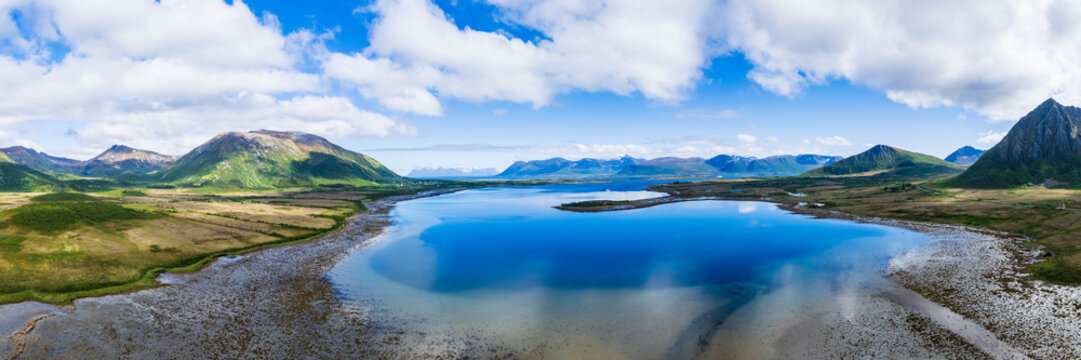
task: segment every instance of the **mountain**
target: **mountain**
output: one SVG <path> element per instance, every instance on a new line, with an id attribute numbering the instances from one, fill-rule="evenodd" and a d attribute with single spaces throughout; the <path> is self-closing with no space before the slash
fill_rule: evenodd
<path id="1" fill-rule="evenodd" d="M 399 183 L 406 180 L 368 156 L 342 148 L 319 136 L 297 132 L 284 132 L 261 130 L 249 132 L 229 132 L 220 134 L 153 174 L 154 180 L 186 185 L 223 185 L 253 188 L 304 186 L 326 184 L 371 185 L 376 184 Z"/>
<path id="2" fill-rule="evenodd" d="M 53 156 L 28 148 L 21 146 L 14 146 L 0 149 L 0 153 L 5 154 L 12 162 L 26 166 L 39 171 L 54 172 L 71 173 L 78 168 L 81 162 L 76 160 Z"/>
<path id="3" fill-rule="evenodd" d="M 1019 120 L 1001 141 L 985 153 L 963 173 L 951 181 L 954 186 L 990 188 L 1012 187 L 1027 184 L 1044 184 L 1050 186 L 1062 184 L 1074 185 L 1081 184 L 1081 108 L 1061 105 L 1053 99 L 1048 99 Z"/>
<path id="4" fill-rule="evenodd" d="M 159 169 L 164 165 L 172 162 L 174 158 L 149 151 L 136 149 L 121 145 L 114 145 L 101 154 L 87 161 L 82 161 L 53 156 L 28 148 L 17 146 L 0 149 L 0 153 L 4 154 L 11 161 L 39 171 L 68 174 L 82 176 L 101 177 L 132 173 L 148 173 Z"/>
<path id="5" fill-rule="evenodd" d="M 718 176 L 719 172 L 717 168 L 707 163 L 705 159 L 695 158 L 662 157 L 627 166 L 616 175 L 623 177 L 675 177 Z"/>
<path id="6" fill-rule="evenodd" d="M 436 167 L 419 167 L 412 170 L 407 176 L 413 178 L 471 178 L 492 177 L 500 173 L 498 170 L 493 168 L 473 168 L 469 169 Z"/>
<path id="7" fill-rule="evenodd" d="M 843 157 L 806 154 L 804 155 L 787 155 L 773 156 L 760 159 L 752 157 L 746 157 L 726 155 L 720 155 L 705 161 L 716 168 L 725 175 L 772 176 L 797 175 L 839 161 Z"/>
<path id="8" fill-rule="evenodd" d="M 525 161 L 516 162 L 497 175 L 497 177 L 508 178 L 531 178 L 554 179 L 577 179 L 607 177 L 612 177 L 628 166 L 640 163 L 646 160 L 625 156 L 618 159 L 602 160 L 586 158 L 576 161 L 571 161 L 560 157 L 543 160 Z"/>
<path id="9" fill-rule="evenodd" d="M 880 171 L 891 172 L 900 172 L 906 175 L 918 175 L 923 174 L 928 175 L 943 174 L 953 172 L 959 172 L 959 165 L 947 162 L 932 156 L 913 152 L 885 145 L 877 145 L 861 153 L 808 172 L 803 176 L 849 175 Z"/>
<path id="10" fill-rule="evenodd" d="M 101 177 L 125 174 L 139 174 L 153 172 L 175 161 L 176 157 L 164 155 L 151 151 L 136 149 L 122 145 L 115 145 L 90 160 L 80 163 L 78 170 L 71 173 L 77 175 Z"/>
<path id="11" fill-rule="evenodd" d="M 965 146 L 950 154 L 945 159 L 945 161 L 962 165 L 970 165 L 976 162 L 986 151 L 974 148 L 970 146 Z"/>

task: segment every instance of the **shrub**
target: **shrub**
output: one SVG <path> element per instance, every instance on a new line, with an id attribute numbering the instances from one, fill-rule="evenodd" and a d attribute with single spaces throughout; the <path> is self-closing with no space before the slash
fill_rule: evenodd
<path id="1" fill-rule="evenodd" d="M 95 201 L 96 198 L 82 193 L 66 192 L 62 192 L 58 193 L 51 193 L 38 196 L 31 198 L 32 201 L 41 203 L 50 202 L 86 201 Z"/>
<path id="2" fill-rule="evenodd" d="M 126 220 L 151 218 L 158 215 L 130 209 L 116 204 L 98 201 L 89 202 L 62 202 L 29 204 L 12 210 L 11 223 L 24 228 L 42 231 L 55 231 L 68 229 L 72 224 L 81 223 L 92 224 L 114 220 Z"/>
<path id="3" fill-rule="evenodd" d="M 126 189 L 121 191 L 121 195 L 124 196 L 147 196 L 149 195 L 145 192 L 141 190 L 133 189 Z"/>

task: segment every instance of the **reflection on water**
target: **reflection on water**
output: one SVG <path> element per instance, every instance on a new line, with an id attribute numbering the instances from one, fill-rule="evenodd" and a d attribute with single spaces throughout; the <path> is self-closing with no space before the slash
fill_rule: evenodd
<path id="1" fill-rule="evenodd" d="M 554 357 L 569 354 L 592 358 L 643 358 L 680 357 L 695 351 L 698 341 L 736 309 L 755 308 L 756 299 L 784 299 L 797 305 L 824 302 L 840 305 L 854 293 L 880 282 L 883 266 L 889 258 L 922 242 L 922 235 L 899 229 L 789 214 L 768 203 L 707 201 L 679 203 L 629 211 L 597 213 L 561 212 L 550 207 L 564 202 L 598 199 L 637 199 L 660 195 L 642 190 L 643 182 L 608 183 L 472 190 L 449 195 L 400 203 L 394 212 L 398 222 L 379 243 L 344 260 L 329 275 L 344 298 L 373 308 L 372 321 L 428 332 L 478 340 L 476 347 L 495 346 L 523 356 Z M 780 316 L 801 306 L 793 306 L 765 316 Z M 741 321 L 754 321 L 755 315 L 740 314 Z"/>

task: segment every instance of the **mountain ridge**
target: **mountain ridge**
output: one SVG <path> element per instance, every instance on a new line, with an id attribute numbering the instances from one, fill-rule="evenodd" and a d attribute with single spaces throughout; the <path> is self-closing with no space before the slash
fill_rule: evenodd
<path id="1" fill-rule="evenodd" d="M 1045 184 L 1051 186 L 1062 184 L 1081 185 L 1081 112 L 1081 108 L 1063 105 L 1050 98 L 1018 120 L 1003 139 L 985 153 L 963 173 L 952 180 L 950 184 L 966 187 L 993 188 L 1010 187 L 1028 184 Z"/>

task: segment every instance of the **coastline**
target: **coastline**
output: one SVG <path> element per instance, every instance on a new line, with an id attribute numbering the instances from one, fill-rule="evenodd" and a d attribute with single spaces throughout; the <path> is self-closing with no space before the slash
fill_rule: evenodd
<path id="1" fill-rule="evenodd" d="M 367 204 L 368 211 L 349 218 L 341 229 L 304 242 L 261 249 L 238 256 L 218 257 L 196 272 L 162 275 L 166 285 L 130 293 L 77 299 L 71 305 L 57 306 L 34 302 L 0 305 L 0 317 L 12 325 L 0 329 L 13 332 L 0 335 L 0 358 L 38 357 L 67 358 L 204 358 L 209 354 L 229 358 L 261 357 L 294 358 L 318 354 L 322 357 L 367 357 L 394 356 L 394 350 L 382 345 L 399 336 L 366 324 L 365 309 L 354 308 L 338 301 L 333 286 L 324 275 L 339 260 L 351 252 L 372 245 L 392 222 L 390 212 L 398 202 L 455 192 L 462 189 L 445 189 L 386 198 Z"/>
<path id="2" fill-rule="evenodd" d="M 900 290 L 882 293 L 884 298 L 937 323 L 936 335 L 961 335 L 959 339 L 990 358 L 1081 358 L 1081 350 L 1071 345 L 1081 343 L 1081 289 L 1027 278 L 1026 267 L 1041 260 L 1042 247 L 1029 245 L 1032 238 L 983 228 L 865 216 L 817 208 L 810 204 L 781 201 L 766 197 L 759 198 L 714 196 L 688 198 L 671 195 L 611 206 L 577 207 L 558 206 L 560 210 L 581 212 L 622 211 L 688 201 L 755 201 L 772 203 L 795 214 L 904 228 L 931 236 L 931 242 L 891 259 L 885 273 L 886 277 L 900 285 Z M 930 308 L 912 296 L 942 308 Z M 848 356 L 854 353 L 831 354 Z"/>

